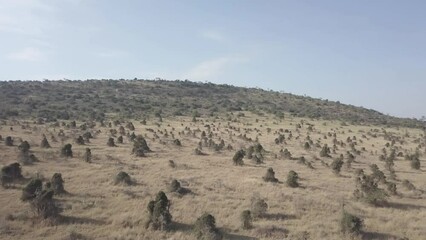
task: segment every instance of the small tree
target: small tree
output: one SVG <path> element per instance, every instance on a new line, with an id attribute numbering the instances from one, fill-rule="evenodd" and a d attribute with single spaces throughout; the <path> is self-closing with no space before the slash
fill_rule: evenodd
<path id="1" fill-rule="evenodd" d="M 40 147 L 43 148 L 49 148 L 51 147 L 46 137 L 47 136 L 43 136 L 43 138 L 40 144 Z"/>
<path id="2" fill-rule="evenodd" d="M 205 213 L 197 219 L 195 223 L 193 228 L 193 232 L 197 239 L 202 240 L 221 240 L 223 237 L 219 230 L 216 228 L 216 224 L 215 219 L 211 214 Z"/>
<path id="3" fill-rule="evenodd" d="M 84 138 L 81 136 L 80 136 L 75 140 L 76 144 L 80 145 L 84 145 L 85 143 Z"/>
<path id="4" fill-rule="evenodd" d="M 339 159 L 335 159 L 331 164 L 331 168 L 332 170 L 335 174 L 339 174 L 344 163 L 343 160 Z"/>
<path id="5" fill-rule="evenodd" d="M 385 202 L 388 196 L 384 191 L 383 189 L 378 188 L 378 182 L 376 178 L 370 175 L 366 175 L 361 171 L 360 170 L 356 179 L 357 188 L 354 192 L 354 197 L 357 199 L 376 206 L 381 204 Z"/>
<path id="6" fill-rule="evenodd" d="M 12 163 L 12 164 L 2 167 L 0 174 L 1 185 L 4 187 L 5 187 L 9 184 L 14 182 L 14 181 L 23 179 L 21 167 L 19 163 Z"/>
<path id="7" fill-rule="evenodd" d="M 115 178 L 115 184 L 120 184 L 131 185 L 132 183 L 131 177 L 126 172 L 122 171 L 118 173 Z"/>
<path id="8" fill-rule="evenodd" d="M 86 148 L 84 156 L 84 161 L 88 163 L 90 163 L 92 159 L 92 155 L 91 150 L 90 148 Z"/>
<path id="9" fill-rule="evenodd" d="M 175 145 L 180 147 L 181 145 L 182 147 L 181 141 L 179 139 L 175 139 L 173 142 Z"/>
<path id="10" fill-rule="evenodd" d="M 121 134 L 117 139 L 117 143 L 122 144 L 123 144 L 123 137 Z"/>
<path id="11" fill-rule="evenodd" d="M 42 181 L 39 179 L 33 179 L 23 188 L 22 193 L 21 200 L 24 201 L 28 201 L 34 199 L 36 196 L 36 192 L 38 192 L 42 190 Z"/>
<path id="12" fill-rule="evenodd" d="M 245 151 L 241 149 L 242 150 L 237 151 L 234 156 L 233 159 L 234 166 L 235 165 L 242 166 L 244 164 L 243 159 L 245 155 Z"/>
<path id="13" fill-rule="evenodd" d="M 142 135 L 138 135 L 134 140 L 134 145 L 132 151 L 132 153 L 136 155 L 136 156 L 144 157 L 146 152 L 151 152 L 150 148 L 149 148 L 145 139 Z"/>
<path id="14" fill-rule="evenodd" d="M 331 151 L 327 144 L 325 144 L 322 148 L 320 152 L 320 157 L 331 157 L 330 155 Z"/>
<path id="15" fill-rule="evenodd" d="M 264 181 L 269 182 L 278 182 L 278 180 L 279 179 L 275 178 L 275 173 L 273 169 L 274 168 L 268 168 L 268 169 L 264 177 L 263 178 Z"/>
<path id="16" fill-rule="evenodd" d="M 262 199 L 257 197 L 253 197 L 251 200 L 251 214 L 254 219 L 262 217 L 266 214 L 268 207 L 267 203 Z"/>
<path id="17" fill-rule="evenodd" d="M 416 157 L 411 160 L 410 165 L 412 169 L 419 170 L 421 166 L 420 163 L 419 159 L 420 158 Z"/>
<path id="18" fill-rule="evenodd" d="M 287 183 L 288 186 L 294 188 L 299 187 L 299 183 L 298 182 L 299 178 L 297 173 L 295 171 L 291 170 L 288 174 L 286 183 Z"/>
<path id="19" fill-rule="evenodd" d="M 304 147 L 305 150 L 309 150 L 311 147 L 309 143 L 310 142 L 305 142 Z"/>
<path id="20" fill-rule="evenodd" d="M 64 188 L 64 184 L 63 186 L 64 181 L 63 181 L 61 173 L 55 173 L 52 177 L 50 182 L 51 190 L 53 190 L 54 194 L 57 195 L 63 194 L 67 192 L 65 190 Z"/>
<path id="21" fill-rule="evenodd" d="M 54 199 L 53 198 L 54 192 L 51 190 L 45 190 L 37 192 L 36 191 L 35 197 L 31 200 L 30 204 L 31 208 L 35 213 L 38 216 L 44 219 L 51 218 L 55 218 L 59 215 L 59 210 L 55 203 Z"/>
<path id="22" fill-rule="evenodd" d="M 161 191 L 157 194 L 157 195 L 155 200 L 149 202 L 148 207 L 149 216 L 149 220 L 146 226 L 151 228 L 155 230 L 167 230 L 170 224 L 171 224 L 172 216 L 169 211 L 170 203 L 165 193 Z"/>
<path id="23" fill-rule="evenodd" d="M 5 145 L 8 146 L 13 146 L 13 141 L 12 137 L 8 136 L 5 138 Z"/>
<path id="24" fill-rule="evenodd" d="M 375 180 L 375 181 L 379 182 L 386 183 L 386 178 L 384 174 L 378 167 L 376 164 L 372 164 L 371 166 L 370 164 L 370 168 L 372 172 L 372 176 Z"/>
<path id="25" fill-rule="evenodd" d="M 251 211 L 249 210 L 244 210 L 241 214 L 241 215 L 240 219 L 241 217 L 242 228 L 245 229 L 251 229 L 253 227 L 252 222 L 252 218 Z"/>
<path id="26" fill-rule="evenodd" d="M 73 157 L 72 146 L 71 144 L 67 144 L 63 146 L 61 150 L 61 156 L 64 157 Z"/>
<path id="27" fill-rule="evenodd" d="M 29 143 L 27 141 L 23 141 L 18 147 L 18 149 L 22 152 L 29 152 L 30 148 L 31 148 Z"/>
<path id="28" fill-rule="evenodd" d="M 354 234 L 358 234 L 361 232 L 363 225 L 363 221 L 359 218 L 353 215 L 348 213 L 345 211 L 344 210 L 340 221 L 340 225 L 342 233 L 346 234 L 350 234 L 350 235 Z"/>
<path id="29" fill-rule="evenodd" d="M 169 186 L 169 191 L 171 192 L 175 192 L 179 193 L 181 189 L 181 185 L 180 182 L 175 179 L 173 180 L 172 181 Z"/>
<path id="30" fill-rule="evenodd" d="M 114 140 L 115 139 L 111 137 L 108 139 L 107 146 L 111 147 L 115 147 L 116 146 Z"/>

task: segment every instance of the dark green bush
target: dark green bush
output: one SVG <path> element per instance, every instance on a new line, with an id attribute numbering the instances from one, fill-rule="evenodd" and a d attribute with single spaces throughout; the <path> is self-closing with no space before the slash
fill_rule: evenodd
<path id="1" fill-rule="evenodd" d="M 13 146 L 13 141 L 12 137 L 8 136 L 5 138 L 5 145 L 8 146 Z"/>
<path id="2" fill-rule="evenodd" d="M 278 182 L 278 180 L 279 179 L 275 178 L 275 173 L 273 169 L 274 168 L 268 168 L 266 173 L 264 177 L 263 178 L 264 181 L 269 182 Z"/>
<path id="3" fill-rule="evenodd" d="M 12 163 L 12 164 L 2 167 L 0 174 L 1 185 L 4 187 L 5 187 L 9 184 L 14 182 L 14 181 L 23 179 L 21 167 L 19 163 Z"/>
<path id="4" fill-rule="evenodd" d="M 36 192 L 38 192 L 42 190 L 42 181 L 39 179 L 31 179 L 29 183 L 23 188 L 22 193 L 21 200 L 24 201 L 28 201 L 34 199 L 36 196 Z"/>
<path id="5" fill-rule="evenodd" d="M 215 219 L 211 214 L 205 213 L 197 219 L 193 227 L 193 232 L 197 239 L 200 240 L 221 240 L 223 237 L 219 230 L 216 228 L 216 224 Z"/>
<path id="6" fill-rule="evenodd" d="M 131 177 L 126 172 L 122 171 L 118 173 L 115 178 L 115 184 L 120 184 L 131 185 L 132 183 Z"/>
<path id="7" fill-rule="evenodd" d="M 161 191 L 157 194 L 155 201 L 150 201 L 148 205 L 149 219 L 146 226 L 151 228 L 155 230 L 166 230 L 168 229 L 170 225 L 172 220 L 172 216 L 169 211 L 170 205 L 170 203 L 165 193 Z"/>
<path id="8" fill-rule="evenodd" d="M 298 182 L 299 178 L 297 173 L 295 171 L 291 170 L 288 174 L 286 183 L 287 183 L 288 186 L 294 188 L 299 187 L 299 183 Z"/>
<path id="9" fill-rule="evenodd" d="M 40 147 L 43 148 L 49 148 L 51 147 L 46 137 L 47 136 L 43 136 L 43 138 L 40 144 Z"/>
<path id="10" fill-rule="evenodd" d="M 90 148 L 86 148 L 84 156 L 84 161 L 90 163 L 92 159 L 92 155 L 91 150 Z"/>
<path id="11" fill-rule="evenodd" d="M 335 159 L 331 164 L 331 166 L 330 166 L 332 170 L 335 174 L 339 174 L 344 163 L 341 159 Z"/>
<path id="12" fill-rule="evenodd" d="M 251 211 L 249 210 L 244 210 L 241 214 L 240 218 L 241 220 L 241 224 L 243 229 L 251 229 L 253 226 L 252 221 Z"/>
<path id="13" fill-rule="evenodd" d="M 64 157 L 73 157 L 72 146 L 71 144 L 67 144 L 63 146 L 61 150 L 61 156 Z"/>
<path id="14" fill-rule="evenodd" d="M 50 182 L 51 190 L 53 190 L 54 194 L 57 195 L 63 194 L 67 192 L 65 191 L 64 186 L 64 181 L 63 181 L 61 173 L 54 173 L 54 175 L 52 177 Z"/>
<path id="15" fill-rule="evenodd" d="M 233 160 L 234 165 L 242 166 L 244 164 L 243 159 L 245 155 L 245 151 L 241 149 L 242 150 L 237 151 L 234 155 Z"/>
<path id="16" fill-rule="evenodd" d="M 354 234 L 358 234 L 361 232 L 363 225 L 363 221 L 359 218 L 353 215 L 348 213 L 345 211 L 344 210 L 340 221 L 340 226 L 342 233 L 347 234 L 353 235 Z"/>

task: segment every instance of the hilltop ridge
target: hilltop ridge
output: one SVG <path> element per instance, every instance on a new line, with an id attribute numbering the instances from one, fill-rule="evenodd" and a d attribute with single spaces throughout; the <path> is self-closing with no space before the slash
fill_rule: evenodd
<path id="1" fill-rule="evenodd" d="M 409 127 L 422 127 L 424 122 L 414 119 L 393 117 L 374 110 L 326 100 L 256 88 L 248 88 L 222 84 L 204 83 L 178 80 L 174 81 L 160 80 L 138 80 L 98 80 L 16 81 L 0 82 L 0 118 L 18 117 L 23 118 L 43 118 L 49 121 L 57 119 L 102 119 L 109 115 L 128 118 L 141 118 L 153 115 L 169 116 L 194 115 L 213 116 L 220 113 L 239 111 L 248 111 L 258 114 L 269 113 L 281 118 L 288 116 L 304 117 L 329 120 L 336 120 L 356 124 L 367 124 Z"/>

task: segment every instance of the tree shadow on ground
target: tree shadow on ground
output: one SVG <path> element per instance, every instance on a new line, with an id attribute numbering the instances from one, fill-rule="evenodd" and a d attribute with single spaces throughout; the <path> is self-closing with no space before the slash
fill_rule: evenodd
<path id="1" fill-rule="evenodd" d="M 272 213 L 267 213 L 263 215 L 262 218 L 269 220 L 292 220 L 297 219 L 297 216 L 292 214 L 273 213 Z"/>
<path id="2" fill-rule="evenodd" d="M 396 240 L 403 239 L 403 238 L 393 235 L 384 233 L 372 232 L 362 232 L 361 234 L 362 238 L 360 239 L 365 240 L 372 240 L 370 239 L 379 240 Z"/>
<path id="3" fill-rule="evenodd" d="M 169 230 L 172 231 L 179 231 L 189 233 L 192 231 L 192 227 L 193 227 L 192 225 L 183 223 L 175 222 L 173 221 L 170 226 Z"/>
<path id="4" fill-rule="evenodd" d="M 105 225 L 106 223 L 105 221 L 101 220 L 94 219 L 83 217 L 64 216 L 60 216 L 60 223 L 65 224 L 85 224 L 96 225 L 100 226 L 101 225 Z"/>
<path id="5" fill-rule="evenodd" d="M 388 202 L 381 207 L 388 208 L 394 208 L 402 210 L 415 210 L 426 209 L 426 206 L 417 205 L 404 203 Z"/>

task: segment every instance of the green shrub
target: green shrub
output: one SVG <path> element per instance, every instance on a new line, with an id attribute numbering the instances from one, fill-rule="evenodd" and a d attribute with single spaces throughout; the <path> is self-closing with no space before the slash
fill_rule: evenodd
<path id="1" fill-rule="evenodd" d="M 256 219 L 257 218 L 263 217 L 266 214 L 268 207 L 267 203 L 262 199 L 258 197 L 253 197 L 251 200 L 251 211 L 252 217 Z"/>
<path id="2" fill-rule="evenodd" d="M 111 137 L 108 139 L 107 146 L 111 147 L 115 147 L 116 146 L 115 143 L 114 138 Z"/>
<path id="3" fill-rule="evenodd" d="M 80 145 L 84 145 L 85 143 L 84 138 L 81 136 L 79 136 L 75 141 L 76 144 Z"/>
<path id="4" fill-rule="evenodd" d="M 14 181 L 23 179 L 21 167 L 19 163 L 12 163 L 12 164 L 2 167 L 0 174 L 1 185 L 4 187 L 5 187 L 9 184 L 14 182 Z"/>
<path id="5" fill-rule="evenodd" d="M 5 138 L 5 145 L 8 146 L 13 146 L 13 141 L 12 137 L 8 136 Z"/>
<path id="6" fill-rule="evenodd" d="M 251 211 L 249 210 L 245 210 L 241 213 L 240 220 L 241 218 L 242 228 L 245 229 L 251 229 L 253 226 L 252 222 L 252 218 Z"/>
<path id="7" fill-rule="evenodd" d="M 138 135 L 133 141 L 133 146 L 132 153 L 136 155 L 137 156 L 141 157 L 145 156 L 145 153 L 150 152 L 151 152 L 150 148 L 149 148 L 145 139 L 142 135 Z"/>
<path id="8" fill-rule="evenodd" d="M 43 148 L 49 148 L 51 147 L 46 137 L 47 136 L 43 136 L 43 138 L 40 144 L 40 147 Z"/>
<path id="9" fill-rule="evenodd" d="M 344 163 L 341 159 L 335 159 L 331 164 L 331 166 L 330 166 L 332 170 L 335 174 L 339 174 Z"/>
<path id="10" fill-rule="evenodd" d="M 351 234 L 351 235 L 355 234 L 359 234 L 361 232 L 363 225 L 363 221 L 359 218 L 346 212 L 344 210 L 340 221 L 340 226 L 342 233 L 347 234 Z"/>
<path id="11" fill-rule="evenodd" d="M 67 192 L 65 191 L 64 186 L 63 184 L 65 182 L 63 181 L 61 173 L 54 173 L 54 175 L 52 177 L 50 182 L 51 190 L 53 190 L 54 194 L 57 195 L 63 194 Z"/>
<path id="12" fill-rule="evenodd" d="M 146 226 L 151 228 L 155 230 L 166 230 L 168 229 L 170 225 L 172 220 L 172 216 L 169 211 L 170 203 L 165 193 L 161 191 L 157 194 L 155 201 L 150 201 L 148 205 L 149 219 Z"/>
<path id="13" fill-rule="evenodd" d="M 91 150 L 90 148 L 86 148 L 84 156 L 84 161 L 88 163 L 90 163 L 92 159 L 92 155 Z"/>
<path id="14" fill-rule="evenodd" d="M 122 171 L 118 173 L 115 178 L 115 184 L 120 184 L 131 185 L 132 183 L 131 177 L 126 172 Z"/>
<path id="15" fill-rule="evenodd" d="M 419 158 L 415 157 L 417 158 L 413 158 L 410 162 L 410 165 L 412 169 L 419 170 L 421 166 L 420 163 Z"/>
<path id="16" fill-rule="evenodd" d="M 331 151 L 327 144 L 325 144 L 322 148 L 320 152 L 320 157 L 331 157 L 331 154 L 330 156 Z"/>
<path id="17" fill-rule="evenodd" d="M 387 187 L 387 191 L 391 194 L 393 195 L 397 195 L 397 187 L 395 183 L 391 182 L 386 182 Z"/>
<path id="18" fill-rule="evenodd" d="M 64 157 L 73 157 L 72 146 L 71 144 L 67 144 L 63 146 L 61 150 L 61 156 Z"/>
<path id="19" fill-rule="evenodd" d="M 29 143 L 27 141 L 23 141 L 18 147 L 18 149 L 22 152 L 29 152 L 30 148 L 31 148 Z"/>
<path id="20" fill-rule="evenodd" d="M 388 196 L 383 189 L 378 188 L 378 183 L 376 178 L 370 175 L 365 175 L 361 170 L 356 178 L 356 182 L 357 188 L 354 192 L 354 197 L 357 199 L 373 205 L 379 205 L 383 204 Z"/>
<path id="21" fill-rule="evenodd" d="M 372 177 L 373 177 L 375 181 L 379 182 L 386 183 L 386 178 L 384 174 L 381 170 L 379 170 L 378 166 L 376 164 L 372 164 L 371 163 L 370 168 L 372 172 Z"/>
<path id="22" fill-rule="evenodd" d="M 39 179 L 31 179 L 23 189 L 22 192 L 21 200 L 24 201 L 28 201 L 34 199 L 36 196 L 36 192 L 38 192 L 42 190 L 42 181 Z"/>
<path id="23" fill-rule="evenodd" d="M 172 181 L 169 186 L 169 191 L 172 192 L 179 192 L 181 190 L 181 186 L 180 182 L 175 179 L 173 180 Z"/>
<path id="24" fill-rule="evenodd" d="M 182 146 L 181 141 L 178 139 L 176 139 L 173 141 L 174 145 L 179 146 L 179 147 Z"/>
<path id="25" fill-rule="evenodd" d="M 279 179 L 275 178 L 275 173 L 273 169 L 274 168 L 268 168 L 266 173 L 264 177 L 263 178 L 264 181 L 269 182 L 278 182 L 278 180 Z"/>
<path id="26" fill-rule="evenodd" d="M 45 219 L 50 218 L 50 219 L 58 217 L 59 213 L 59 208 L 57 207 L 53 198 L 54 192 L 51 190 L 45 190 L 37 192 L 36 192 L 35 196 L 30 202 L 31 209 L 32 209 L 37 216 L 42 218 Z"/>
<path id="27" fill-rule="evenodd" d="M 245 151 L 241 149 L 242 150 L 237 151 L 234 155 L 233 160 L 234 165 L 242 166 L 244 164 L 243 159 L 245 155 Z"/>
<path id="28" fill-rule="evenodd" d="M 197 240 L 221 240 L 223 237 L 219 230 L 216 228 L 216 224 L 215 219 L 211 214 L 205 213 L 197 219 L 193 227 L 193 232 Z"/>
<path id="29" fill-rule="evenodd" d="M 286 183 L 287 183 L 288 186 L 294 188 L 299 187 L 299 183 L 298 182 L 299 178 L 297 173 L 295 171 L 291 170 L 288 174 Z"/>

